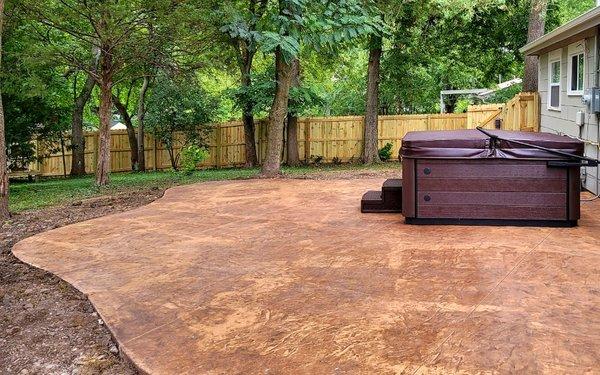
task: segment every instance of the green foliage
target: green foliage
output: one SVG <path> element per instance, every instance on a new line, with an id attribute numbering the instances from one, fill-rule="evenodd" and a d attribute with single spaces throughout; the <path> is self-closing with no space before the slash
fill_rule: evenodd
<path id="1" fill-rule="evenodd" d="M 500 1 L 468 1 L 462 2 L 440 0 L 402 3 L 393 18 L 387 17 L 392 29 L 391 44 L 397 47 L 385 54 L 382 64 L 382 74 L 381 101 L 386 113 L 422 113 L 439 111 L 439 92 L 444 89 L 460 89 L 493 87 L 501 76 L 507 79 L 522 75 L 523 58 L 518 51 L 526 42 L 529 7 L 529 1 L 522 0 Z M 450 98 L 447 105 L 453 108 L 457 98 Z"/>
<path id="2" fill-rule="evenodd" d="M 546 23 L 546 32 L 551 31 L 557 27 L 568 22 L 586 12 L 592 9 L 596 6 L 596 0 L 549 0 L 548 5 L 548 15 Z"/>
<path id="3" fill-rule="evenodd" d="M 320 165 L 324 159 L 322 155 L 311 155 L 311 157 L 310 158 L 315 165 Z"/>
<path id="4" fill-rule="evenodd" d="M 148 96 L 148 126 L 172 151 L 174 143 L 201 145 L 206 126 L 197 131 L 196 126 L 211 121 L 239 119 L 245 104 L 252 103 L 254 116 L 265 117 L 272 103 L 275 89 L 274 49 L 280 48 L 288 61 L 299 56 L 302 68 L 301 86 L 290 90 L 290 112 L 301 116 L 360 115 L 365 111 L 366 72 L 368 58 L 367 36 L 377 34 L 384 36 L 380 92 L 380 114 L 438 112 L 439 108 L 439 91 L 443 89 L 493 88 L 498 82 L 522 75 L 523 57 L 518 51 L 526 42 L 530 0 L 426 0 L 422 1 L 304 0 L 282 0 L 283 10 L 272 0 L 208 0 L 174 1 L 166 0 L 96 1 L 48 1 L 8 1 L 3 57 L 2 90 L 5 96 L 7 136 L 13 165 L 25 163 L 33 158 L 30 140 L 55 141 L 69 128 L 74 97 L 81 88 L 93 54 L 91 46 L 101 41 L 113 45 L 116 84 L 113 93 L 126 101 L 130 85 L 133 89 L 129 109 L 134 114 L 142 75 L 164 73 L 152 83 Z M 546 30 L 551 30 L 595 6 L 595 0 L 549 0 Z M 240 88 L 240 48 L 244 44 L 254 55 L 251 86 Z M 93 130 L 98 122 L 98 94 L 96 89 L 85 111 L 86 129 Z M 487 102 L 505 102 L 521 87 L 514 86 L 488 97 Z M 458 97 L 448 99 L 446 105 L 456 111 L 463 111 L 472 100 Z M 94 25 L 104 13 L 109 24 L 99 40 Z M 184 140 L 172 138 L 175 130 L 187 134 Z M 187 77 L 172 80 L 168 76 Z"/>
<path id="5" fill-rule="evenodd" d="M 43 146 L 58 140 L 69 126 L 71 105 L 70 79 L 72 73 L 65 74 L 65 66 L 49 60 L 43 57 L 45 50 L 32 35 L 33 29 L 31 22 L 15 22 L 11 20 L 6 26 L 3 37 L 2 89 L 6 131 L 6 139 L 9 158 L 9 166 L 11 170 L 24 169 L 34 158 L 33 140 L 39 139 Z"/>
<path id="6" fill-rule="evenodd" d="M 487 103 L 504 103 L 515 97 L 519 93 L 522 91 L 522 84 L 517 84 L 504 89 L 500 90 L 489 96 L 486 100 Z"/>
<path id="7" fill-rule="evenodd" d="M 393 144 L 388 142 L 381 149 L 380 148 L 378 152 L 380 160 L 385 161 L 387 161 L 391 159 L 392 155 L 391 156 L 391 151 L 393 147 Z"/>
<path id="8" fill-rule="evenodd" d="M 206 93 L 194 80 L 187 77 L 180 77 L 174 78 L 163 74 L 158 77 L 150 97 L 147 103 L 146 126 L 149 133 L 153 134 L 155 138 L 164 144 L 168 151 L 173 169 L 178 169 L 179 155 L 175 150 L 179 146 L 183 148 L 189 145 L 203 146 L 210 128 L 207 124 L 211 121 L 218 102 L 215 98 L 209 97 Z"/>
<path id="9" fill-rule="evenodd" d="M 242 107 L 245 103 L 252 103 L 253 113 L 255 115 L 263 117 L 267 114 L 272 104 L 274 94 L 275 94 L 276 83 L 273 77 L 275 76 L 274 70 L 274 66 L 270 64 L 261 71 L 256 73 L 250 86 L 240 86 L 227 90 L 226 94 L 234 99 L 235 107 L 241 113 Z"/>
<path id="10" fill-rule="evenodd" d="M 467 110 L 469 105 L 473 104 L 471 98 L 459 98 L 456 102 L 454 108 L 454 113 L 465 113 Z"/>
<path id="11" fill-rule="evenodd" d="M 351 41 L 359 37 L 384 32 L 380 17 L 376 13 L 374 8 L 359 0 L 339 0 L 334 2 L 326 0 L 282 0 L 283 8 L 279 12 L 271 14 L 268 20 L 268 27 L 261 33 L 259 42 L 262 51 L 266 53 L 272 52 L 279 48 L 282 52 L 284 59 L 289 62 L 299 55 L 301 44 L 319 51 L 335 50 L 344 47 Z"/>
<path id="12" fill-rule="evenodd" d="M 315 87 L 301 84 L 299 87 L 291 87 L 289 95 L 289 106 L 288 111 L 293 114 L 298 116 L 306 114 L 313 108 L 321 106 L 324 101 L 322 97 L 316 92 Z"/>
<path id="13" fill-rule="evenodd" d="M 197 168 L 199 164 L 208 159 L 209 153 L 206 148 L 195 145 L 189 145 L 182 149 L 181 156 L 181 169 L 184 173 L 189 174 L 193 173 Z"/>
<path id="14" fill-rule="evenodd" d="M 275 74 L 273 66 L 269 66 L 266 70 L 258 73 L 254 76 L 254 80 L 250 86 L 241 86 L 227 90 L 227 95 L 234 97 L 235 107 L 240 111 L 242 103 L 251 102 L 253 105 L 253 114 L 264 118 L 270 110 L 275 92 L 276 83 L 273 78 Z M 313 113 L 320 113 L 320 108 L 324 102 L 318 86 L 302 81 L 300 86 L 291 88 L 289 95 L 289 112 L 296 115 L 305 115 Z"/>
<path id="15" fill-rule="evenodd" d="M 7 150 L 9 158 L 9 169 L 14 170 L 26 169 L 29 163 L 35 159 L 35 142 L 36 138 L 42 148 L 48 153 L 60 151 L 52 148 L 61 137 L 69 125 L 69 108 L 51 106 L 58 103 L 48 102 L 42 98 L 37 97 L 25 98 L 13 95 L 3 95 L 3 104 L 5 109 Z"/>

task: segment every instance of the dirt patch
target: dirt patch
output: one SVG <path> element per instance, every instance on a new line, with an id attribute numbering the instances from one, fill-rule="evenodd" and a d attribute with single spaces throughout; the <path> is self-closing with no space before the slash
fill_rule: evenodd
<path id="1" fill-rule="evenodd" d="M 144 190 L 94 198 L 59 207 L 17 214 L 9 221 L 0 225 L 0 348 L 0 373 L 13 374 L 132 374 L 136 372 L 118 355 L 118 350 L 105 326 L 86 297 L 67 283 L 49 273 L 24 264 L 14 257 L 10 251 L 13 245 L 20 240 L 38 233 L 66 225 L 142 206 L 163 195 L 163 191 L 158 189 Z"/>

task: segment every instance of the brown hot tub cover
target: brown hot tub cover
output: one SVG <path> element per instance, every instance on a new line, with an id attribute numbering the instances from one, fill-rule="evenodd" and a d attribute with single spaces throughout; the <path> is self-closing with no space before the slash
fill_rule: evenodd
<path id="1" fill-rule="evenodd" d="M 503 140 L 491 141 L 490 137 L 479 130 L 472 130 L 408 132 L 403 140 L 400 154 L 401 158 L 449 158 L 453 159 L 474 158 L 528 159 L 565 159 L 565 157 L 546 151 L 509 142 Z M 516 132 L 499 130 L 487 131 L 491 134 L 504 139 L 518 141 L 558 151 L 583 156 L 584 146 L 583 142 L 569 137 L 546 133 Z"/>

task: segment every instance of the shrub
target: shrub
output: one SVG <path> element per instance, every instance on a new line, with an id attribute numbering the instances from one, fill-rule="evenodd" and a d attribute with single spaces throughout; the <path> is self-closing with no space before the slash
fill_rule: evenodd
<path id="1" fill-rule="evenodd" d="M 314 164 L 316 165 L 320 165 L 321 164 L 323 160 L 323 156 L 319 155 L 312 155 L 311 158 L 312 159 Z"/>
<path id="2" fill-rule="evenodd" d="M 391 152 L 393 145 L 394 144 L 387 142 L 379 151 L 379 156 L 382 161 L 386 161 L 391 159 Z"/>
<path id="3" fill-rule="evenodd" d="M 216 103 L 193 78 L 185 77 L 172 77 L 162 74 L 157 77 L 152 93 L 147 103 L 146 130 L 165 146 L 170 158 L 172 169 L 178 170 L 182 154 L 176 150 L 183 149 L 193 145 L 200 147 L 204 146 L 211 128 L 208 124 L 212 119 L 215 111 Z"/>
<path id="4" fill-rule="evenodd" d="M 206 160 L 210 156 L 206 148 L 200 147 L 196 145 L 189 145 L 181 150 L 181 167 L 182 171 L 186 174 L 190 174 L 194 172 L 199 164 Z"/>

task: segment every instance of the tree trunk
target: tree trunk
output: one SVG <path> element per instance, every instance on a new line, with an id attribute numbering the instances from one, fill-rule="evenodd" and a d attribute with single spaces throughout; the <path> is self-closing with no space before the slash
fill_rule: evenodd
<path id="1" fill-rule="evenodd" d="M 138 167 L 139 171 L 146 172 L 145 157 L 145 135 L 144 122 L 146 110 L 145 109 L 145 99 L 149 84 L 149 77 L 145 75 L 140 92 L 138 104 L 138 110 L 137 114 L 138 122 L 138 133 L 137 137 L 138 143 Z"/>
<path id="2" fill-rule="evenodd" d="M 288 110 L 288 119 L 287 123 L 288 127 L 287 132 L 287 164 L 290 166 L 297 166 L 300 164 L 298 147 L 298 121 L 297 112 L 294 110 L 290 112 Z M 298 57 L 292 61 L 292 76 L 291 87 L 300 87 L 300 63 Z"/>
<path id="3" fill-rule="evenodd" d="M 72 159 L 70 175 L 75 176 L 85 175 L 85 138 L 83 132 L 83 115 L 85 107 L 91 96 L 95 83 L 94 78 L 88 74 L 82 90 L 76 98 L 73 109 L 71 136 Z"/>
<path id="4" fill-rule="evenodd" d="M 112 56 L 107 47 L 102 48 L 101 65 L 101 78 L 99 83 L 100 87 L 100 101 L 99 116 L 100 120 L 98 160 L 96 172 L 96 184 L 100 186 L 107 185 L 109 181 L 110 165 L 110 133 L 112 105 L 112 79 L 113 69 Z"/>
<path id="5" fill-rule="evenodd" d="M 7 165 L 7 155 L 6 146 L 4 112 L 2 98 L 1 85 L 0 87 L 0 220 L 5 220 L 9 218 L 10 214 L 8 205 L 9 189 L 9 183 Z M 2 51 L 2 37 L 4 18 L 4 0 L 0 0 L 0 72 L 2 65 L 1 59 Z"/>
<path id="6" fill-rule="evenodd" d="M 370 164 L 380 161 L 378 153 L 378 117 L 379 95 L 380 67 L 380 63 L 382 52 L 382 38 L 379 36 L 371 36 L 370 46 L 368 68 L 368 76 L 365 121 L 364 128 L 363 163 Z"/>
<path id="7" fill-rule="evenodd" d="M 176 159 L 174 150 L 172 146 L 173 145 L 167 145 L 166 147 L 169 155 L 170 161 L 172 168 L 174 171 L 178 171 L 178 164 Z"/>
<path id="8" fill-rule="evenodd" d="M 242 104 L 244 132 L 245 138 L 245 167 L 253 167 L 258 164 L 255 137 L 255 126 L 253 114 L 254 104 L 247 96 Z M 240 60 L 241 80 L 241 85 L 242 89 L 249 89 L 252 83 L 251 72 L 254 52 L 250 51 L 246 43 L 240 43 L 240 52 L 241 56 Z"/>
<path id="9" fill-rule="evenodd" d="M 72 121 L 71 145 L 72 149 L 72 159 L 70 175 L 76 176 L 85 174 L 85 138 L 83 132 L 83 115 L 85 107 L 90 98 L 96 83 L 93 77 L 89 74 L 88 74 L 82 90 L 76 98 L 74 103 Z M 92 71 L 96 71 L 98 66 L 100 50 L 95 46 L 92 49 L 93 58 L 91 64 Z"/>
<path id="10" fill-rule="evenodd" d="M 531 8 L 529 17 L 528 34 L 527 42 L 529 43 L 543 36 L 544 35 L 545 21 L 547 10 L 548 0 L 531 0 Z M 534 92 L 538 90 L 538 56 L 525 56 L 525 67 L 523 83 L 523 92 Z"/>
<path id="11" fill-rule="evenodd" d="M 267 133 L 267 146 L 266 157 L 263 163 L 261 172 L 265 176 L 274 176 L 279 174 L 281 163 L 281 155 L 283 147 L 283 135 L 284 123 L 288 108 L 288 101 L 292 75 L 292 65 L 286 62 L 283 56 L 282 50 L 278 47 L 275 51 L 277 80 L 276 91 L 269 115 Z"/>
<path id="12" fill-rule="evenodd" d="M 112 99 L 114 104 L 123 119 L 124 122 L 127 129 L 128 138 L 130 149 L 130 155 L 131 165 L 132 171 L 137 171 L 139 167 L 138 162 L 138 141 L 136 137 L 136 133 L 132 123 L 132 121 L 127 109 L 123 103 L 121 103 L 119 98 L 114 95 L 113 94 Z"/>

